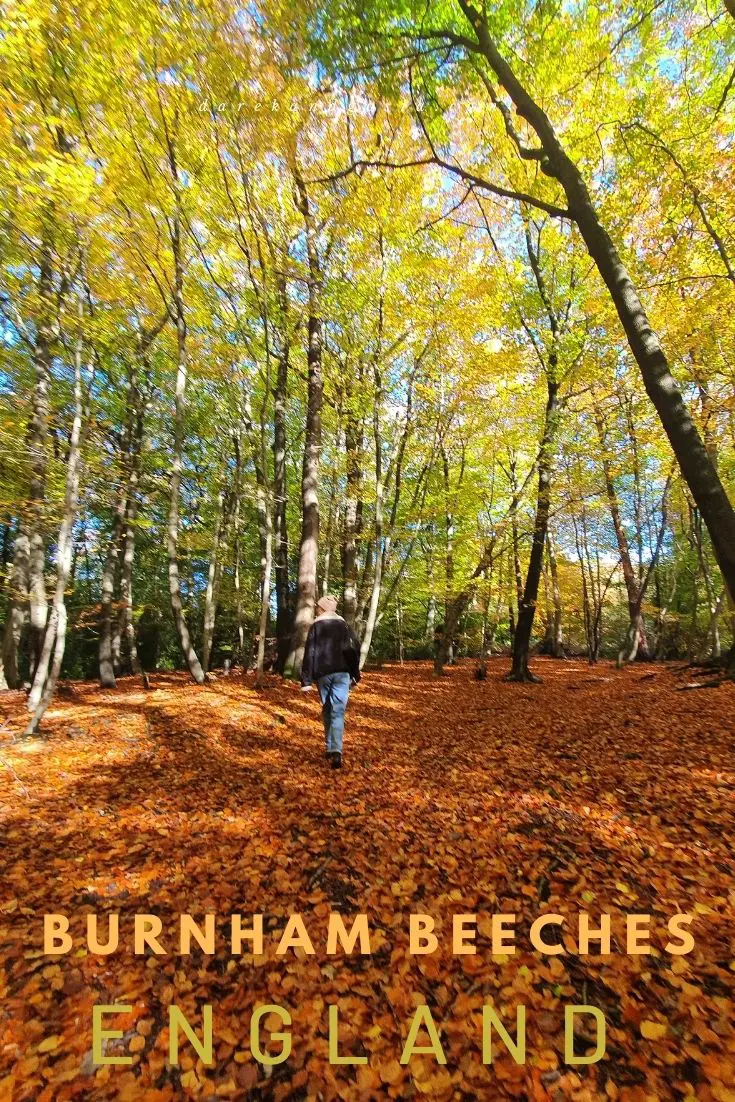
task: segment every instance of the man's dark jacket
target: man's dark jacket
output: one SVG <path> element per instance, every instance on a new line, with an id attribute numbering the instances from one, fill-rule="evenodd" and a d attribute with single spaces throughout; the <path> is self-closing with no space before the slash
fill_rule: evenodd
<path id="1" fill-rule="evenodd" d="M 341 616 L 333 613 L 320 616 L 311 624 L 306 641 L 301 676 L 301 685 L 309 685 L 330 673 L 348 672 L 352 680 L 357 683 L 360 679 L 359 659 L 360 655 L 360 645 L 356 635 Z"/>

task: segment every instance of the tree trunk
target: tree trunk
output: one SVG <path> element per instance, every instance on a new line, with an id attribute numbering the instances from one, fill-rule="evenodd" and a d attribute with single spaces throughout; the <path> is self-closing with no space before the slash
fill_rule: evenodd
<path id="1" fill-rule="evenodd" d="M 220 546 L 222 538 L 224 518 L 223 513 L 223 507 L 225 494 L 222 488 L 218 495 L 214 540 L 210 556 L 206 589 L 203 621 L 202 666 L 204 672 L 208 673 L 215 625 L 220 568 Z"/>
<path id="2" fill-rule="evenodd" d="M 609 508 L 615 532 L 627 594 L 629 617 L 629 624 L 625 646 L 621 652 L 621 656 L 627 652 L 628 656 L 627 661 L 634 661 L 636 657 L 649 658 L 649 653 L 644 620 L 641 610 L 641 584 L 633 566 L 626 532 L 622 522 L 619 503 L 609 457 L 606 435 L 601 411 L 595 410 L 595 421 L 601 448 L 601 458 Z"/>
<path id="3" fill-rule="evenodd" d="M 427 603 L 427 609 L 425 627 L 425 641 L 430 644 L 433 642 L 436 617 L 436 600 L 433 592 L 430 592 Z"/>
<path id="4" fill-rule="evenodd" d="M 52 308 L 53 285 L 52 249 L 49 237 L 45 233 L 41 247 L 38 289 L 40 308 L 40 317 L 34 351 L 34 381 L 31 416 L 28 428 L 28 445 L 31 471 L 29 492 L 30 504 L 28 579 L 30 638 L 30 676 L 34 679 L 43 644 L 48 614 L 48 604 L 45 579 L 45 542 L 43 532 L 43 509 L 47 462 L 46 444 L 48 428 L 50 382 L 53 342 Z"/>
<path id="5" fill-rule="evenodd" d="M 469 587 L 449 602 L 446 607 L 446 614 L 441 635 L 436 649 L 434 663 L 434 676 L 442 676 L 444 672 L 444 667 L 449 661 L 454 639 L 457 633 L 461 618 L 472 594 L 472 589 Z"/>
<path id="6" fill-rule="evenodd" d="M 544 365 L 547 385 L 547 401 L 538 461 L 538 492 L 531 551 L 523 593 L 519 598 L 517 623 L 513 639 L 512 668 L 508 679 L 515 681 L 536 680 L 530 672 L 528 664 L 531 637 L 546 546 L 550 506 L 553 451 L 559 414 L 557 373 L 560 339 L 566 323 L 560 321 L 546 284 L 541 265 L 541 230 L 534 246 L 530 222 L 525 219 L 525 235 L 527 254 L 540 298 L 548 318 L 550 333 L 550 344 Z M 514 499 L 517 508 L 517 492 L 515 488 L 515 469 L 512 465 Z M 565 314 L 568 320 L 571 298 Z M 537 354 L 543 359 L 540 349 L 536 347 Z M 527 327 L 521 314 L 521 322 Z"/>
<path id="7" fill-rule="evenodd" d="M 358 595 L 356 615 L 356 632 L 361 639 L 364 632 L 366 612 L 372 587 L 372 577 L 374 565 L 373 542 L 368 540 L 365 544 L 365 554 L 364 561 L 358 584 Z"/>
<path id="8" fill-rule="evenodd" d="M 329 497 L 327 515 L 327 522 L 324 543 L 324 548 L 321 583 L 321 594 L 324 595 L 330 592 L 330 579 L 333 531 L 335 520 L 335 513 L 339 514 L 336 502 L 336 483 L 334 478 L 331 483 Z M 339 455 L 340 449 L 340 435 L 338 431 L 336 442 L 336 450 Z"/>
<path id="9" fill-rule="evenodd" d="M 23 518 L 21 516 L 14 544 L 13 561 L 9 582 L 9 600 L 4 628 L 3 643 L 3 658 L 4 674 L 8 687 L 15 689 L 19 688 L 21 683 L 18 661 L 21 641 L 28 605 L 30 542 Z"/>
<path id="10" fill-rule="evenodd" d="M 116 568 L 120 552 L 120 544 L 125 508 L 125 495 L 120 491 L 116 508 L 112 530 L 101 578 L 101 606 L 99 648 L 99 676 L 101 688 L 113 689 L 117 686 L 113 658 L 112 625 L 112 611 Z"/>
<path id="11" fill-rule="evenodd" d="M 383 445 L 380 422 L 383 405 L 384 391 L 381 367 L 381 362 L 384 315 L 386 261 L 382 229 L 379 234 L 379 248 L 381 260 L 381 272 L 378 302 L 378 322 L 376 340 L 376 349 L 373 360 L 373 432 L 375 463 L 375 520 L 373 560 L 374 564 L 372 586 L 360 651 L 360 669 L 363 668 L 369 654 L 373 636 L 378 620 L 378 613 L 383 577 L 390 549 L 392 532 L 395 521 L 400 485 L 402 460 L 410 425 L 413 384 L 416 368 L 415 364 L 408 384 L 406 421 L 403 431 L 391 456 L 385 477 L 383 471 Z M 395 460 L 396 492 L 389 520 L 388 531 L 384 533 L 384 506 L 386 489 Z"/>
<path id="12" fill-rule="evenodd" d="M 272 514 L 268 499 L 267 489 L 263 486 L 258 486 L 257 491 L 260 499 L 259 510 L 263 512 L 264 540 L 261 565 L 260 604 L 259 628 L 255 687 L 262 687 L 264 679 L 265 658 L 270 602 L 272 558 L 273 532 Z"/>
<path id="13" fill-rule="evenodd" d="M 442 460 L 443 489 L 444 493 L 445 552 L 444 571 L 444 590 L 445 594 L 444 621 L 446 626 L 449 615 L 449 606 L 454 589 L 454 524 L 453 507 L 451 503 L 449 459 L 443 441 L 440 441 L 440 452 Z M 458 622 L 452 633 L 444 642 L 441 648 L 443 661 L 453 665 L 455 660 L 454 649 L 454 639 Z"/>
<path id="14" fill-rule="evenodd" d="M 711 607 L 711 614 L 706 636 L 709 647 L 709 657 L 715 662 L 719 661 L 722 655 L 722 648 L 719 627 L 719 619 L 724 607 L 725 597 L 724 589 L 719 595 L 714 603 Z"/>
<path id="15" fill-rule="evenodd" d="M 243 405 L 243 419 L 250 443 L 255 473 L 256 487 L 256 506 L 261 556 L 260 603 L 258 642 L 256 665 L 256 687 L 262 687 L 264 676 L 266 646 L 270 601 L 271 576 L 273 553 L 273 515 L 267 466 L 267 453 L 262 421 L 259 432 L 254 426 L 249 395 L 245 394 Z"/>
<path id="16" fill-rule="evenodd" d="M 205 675 L 191 640 L 185 617 L 181 593 L 178 559 L 179 504 L 185 424 L 186 387 L 188 370 L 183 290 L 183 262 L 181 240 L 181 224 L 178 194 L 178 178 L 174 169 L 177 192 L 177 207 L 172 223 L 171 237 L 174 262 L 174 301 L 177 337 L 177 366 L 175 394 L 173 455 L 171 463 L 169 505 L 166 533 L 168 565 L 169 593 L 174 620 L 182 652 L 192 677 L 199 685 L 205 681 Z"/>
<path id="17" fill-rule="evenodd" d="M 710 655 L 713 659 L 719 659 L 721 655 L 721 645 L 718 622 L 724 603 L 725 594 L 721 593 L 719 597 L 715 597 L 715 589 L 709 564 L 707 560 L 700 517 L 697 511 L 694 511 L 692 519 L 693 534 L 696 546 L 698 562 L 704 582 L 707 602 L 710 614 L 710 618 L 705 637 L 705 645 L 711 646 Z"/>
<path id="18" fill-rule="evenodd" d="M 384 558 L 383 551 L 383 508 L 384 488 L 382 472 L 380 436 L 376 437 L 376 493 L 374 543 L 374 568 L 372 586 L 365 624 L 360 653 L 360 668 L 362 669 L 369 653 L 376 622 L 382 583 L 382 574 Z M 376 421 L 378 416 L 376 403 Z"/>
<path id="19" fill-rule="evenodd" d="M 135 550 L 135 527 L 138 504 L 138 486 L 144 435 L 146 404 L 139 389 L 139 365 L 136 360 L 130 378 L 128 404 L 128 480 L 124 513 L 122 519 L 122 531 L 120 573 L 120 612 L 114 622 L 111 651 L 112 667 L 119 671 L 121 664 L 121 646 L 123 638 L 127 644 L 129 660 L 133 674 L 141 678 L 146 689 L 150 688 L 149 679 L 139 660 L 133 613 L 133 569 Z M 142 365 L 148 368 L 147 350 L 164 325 L 167 315 L 151 330 L 139 336 L 139 354 Z"/>
<path id="20" fill-rule="evenodd" d="M 512 669 L 507 679 L 515 681 L 539 680 L 529 671 L 529 651 L 545 548 L 550 506 L 552 454 L 558 418 L 558 384 L 555 377 L 556 365 L 556 351 L 552 350 L 549 359 L 547 389 L 548 393 L 541 446 L 539 453 L 537 502 L 530 557 L 513 640 Z"/>
<path id="21" fill-rule="evenodd" d="M 306 186 L 296 169 L 295 180 L 298 206 L 304 221 L 309 274 L 308 287 L 307 409 L 302 474 L 302 518 L 297 587 L 297 598 L 291 647 L 284 673 L 295 677 L 300 674 L 306 637 L 314 615 L 317 577 L 319 530 L 318 480 L 321 439 L 321 415 L 323 395 L 322 358 L 321 277 L 316 236 Z"/>
<path id="22" fill-rule="evenodd" d="M 497 589 L 497 596 L 492 621 L 487 640 L 487 652 L 488 656 L 492 656 L 500 621 L 501 613 L 501 608 L 503 604 L 504 594 L 504 579 L 503 572 L 504 558 L 501 554 L 498 566 Z"/>
<path id="23" fill-rule="evenodd" d="M 731 597 L 735 596 L 735 513 L 674 378 L 658 337 L 652 327 L 633 283 L 607 231 L 601 222 L 580 171 L 564 149 L 546 113 L 533 99 L 503 58 L 489 32 L 486 15 L 477 10 L 469 0 L 459 0 L 460 6 L 475 32 L 482 53 L 511 99 L 519 115 L 529 123 L 539 138 L 544 153 L 540 162 L 543 172 L 559 181 L 566 195 L 570 216 L 575 222 L 609 292 L 640 370 L 646 390 L 657 411 L 681 470 L 707 526 L 722 575 Z"/>
<path id="24" fill-rule="evenodd" d="M 243 609 L 240 572 L 241 564 L 241 549 L 240 545 L 241 527 L 242 466 L 241 457 L 241 443 L 239 435 L 235 435 L 234 442 L 236 463 L 235 486 L 234 519 L 233 523 L 235 548 L 234 571 L 233 583 L 234 585 L 236 612 L 236 640 L 233 657 L 233 665 L 237 662 L 242 662 L 245 667 L 244 632 Z"/>
<path id="25" fill-rule="evenodd" d="M 513 573 L 515 588 L 515 605 L 509 601 L 509 633 L 512 648 L 514 642 L 517 625 L 515 614 L 515 609 L 520 610 L 523 593 L 523 587 L 519 548 L 518 513 L 519 498 L 515 458 L 511 458 L 509 465 L 509 471 L 511 491 L 511 505 L 510 510 L 513 568 Z"/>
<path id="26" fill-rule="evenodd" d="M 552 537 L 547 529 L 547 557 L 550 571 L 553 606 L 553 632 L 551 644 L 551 655 L 555 658 L 564 658 L 563 629 L 563 608 L 559 581 L 557 560 Z"/>
<path id="27" fill-rule="evenodd" d="M 85 415 L 85 404 L 82 374 L 82 304 L 80 298 L 79 309 L 80 331 L 78 335 L 74 359 L 74 412 L 68 453 L 63 512 L 57 543 L 56 581 L 53 601 L 27 705 L 32 715 L 25 733 L 29 735 L 35 734 L 53 697 L 60 672 L 65 648 L 67 617 L 65 594 L 72 562 L 73 540 L 73 527 L 76 517 L 80 476 L 82 435 L 82 428 Z"/>
<path id="28" fill-rule="evenodd" d="M 133 674 L 141 678 L 146 689 L 150 688 L 149 678 L 140 661 L 137 646 L 136 632 L 133 617 L 133 600 L 132 585 L 135 542 L 135 524 L 137 513 L 137 484 L 138 474 L 136 461 L 131 472 L 127 507 L 124 522 L 124 531 L 120 586 L 120 594 L 121 608 L 119 620 L 119 632 L 127 643 L 130 663 Z"/>
<path id="29" fill-rule="evenodd" d="M 541 581 L 543 588 L 544 620 L 544 633 L 542 641 L 538 649 L 538 654 L 551 655 L 552 651 L 553 629 L 553 618 L 550 597 L 550 575 L 548 561 L 548 551 L 544 557 L 541 575 Z"/>
<path id="30" fill-rule="evenodd" d="M 383 540 L 383 512 L 385 487 L 382 466 L 382 441 L 380 429 L 380 413 L 382 405 L 382 382 L 378 363 L 374 367 L 375 391 L 373 413 L 373 430 L 375 454 L 375 492 L 376 496 L 375 507 L 374 550 L 373 554 L 374 568 L 372 586 L 360 653 L 360 668 L 362 669 L 368 656 L 376 623 L 382 583 L 383 568 L 385 560 L 385 550 Z"/>
<path id="31" fill-rule="evenodd" d="M 485 583 L 482 598 L 482 626 L 480 652 L 480 658 L 484 658 L 486 655 L 490 626 L 490 589 L 488 583 L 487 575 L 485 575 L 484 581 Z"/>
<path id="32" fill-rule="evenodd" d="M 666 619 L 668 611 L 675 599 L 678 586 L 678 575 L 674 571 L 671 589 L 668 597 L 661 598 L 660 593 L 660 583 L 657 582 L 657 589 L 659 593 L 657 600 L 658 609 L 657 614 L 657 627 L 654 651 L 654 655 L 657 660 L 662 660 L 665 656 L 666 651 L 664 641 L 666 626 Z"/>
<path id="33" fill-rule="evenodd" d="M 448 603 L 446 618 L 440 634 L 438 626 L 435 633 L 436 645 L 434 663 L 434 676 L 441 676 L 449 655 L 452 642 L 455 636 L 462 616 L 474 593 L 478 579 L 494 564 L 497 531 L 485 547 L 481 559 L 463 590 Z"/>
<path id="34" fill-rule="evenodd" d="M 289 346 L 285 335 L 283 348 L 279 357 L 276 384 L 274 392 L 274 438 L 273 442 L 274 476 L 273 487 L 274 509 L 275 579 L 276 601 L 277 665 L 279 672 L 283 670 L 288 655 L 291 631 L 291 605 L 289 584 L 287 514 L 287 503 L 288 493 L 286 475 L 286 408 L 289 362 Z"/>
<path id="35" fill-rule="evenodd" d="M 586 531 L 586 511 L 582 501 L 580 522 L 579 527 L 574 511 L 571 515 L 578 561 L 580 568 L 582 591 L 583 621 L 588 653 L 588 659 L 590 666 L 597 661 L 598 647 L 596 627 L 600 621 L 596 597 L 596 591 L 594 574 L 590 565 Z"/>
<path id="36" fill-rule="evenodd" d="M 2 573 L 2 581 L 0 581 L 0 592 L 4 597 L 4 591 L 7 585 L 7 579 L 6 572 L 10 556 L 9 552 L 10 546 L 10 538 L 11 526 L 9 522 L 4 522 L 2 525 L 2 539 L 0 549 L 0 569 Z"/>
<path id="37" fill-rule="evenodd" d="M 362 454 L 362 422 L 351 407 L 352 394 L 348 391 L 345 432 L 346 468 L 346 479 L 343 548 L 343 617 L 354 630 L 357 620 L 358 592 L 357 554 L 362 508 L 361 496 L 362 476 L 361 462 Z"/>
<path id="38" fill-rule="evenodd" d="M 111 652 L 113 668 L 116 676 L 119 676 L 122 670 L 122 642 L 124 630 L 121 617 L 119 616 L 112 620 Z"/>

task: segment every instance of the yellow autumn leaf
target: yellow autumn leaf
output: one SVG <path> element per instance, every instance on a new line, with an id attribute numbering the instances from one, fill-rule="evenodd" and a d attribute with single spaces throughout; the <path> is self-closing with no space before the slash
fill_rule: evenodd
<path id="1" fill-rule="evenodd" d="M 43 1053 L 52 1052 L 59 1046 L 61 1039 L 58 1035 L 52 1035 L 45 1038 L 38 1046 L 38 1052 Z"/>
<path id="2" fill-rule="evenodd" d="M 648 1040 L 660 1040 L 666 1035 L 668 1027 L 665 1023 L 661 1023 L 649 1020 L 645 1020 L 641 1022 L 640 1031 L 642 1036 Z"/>

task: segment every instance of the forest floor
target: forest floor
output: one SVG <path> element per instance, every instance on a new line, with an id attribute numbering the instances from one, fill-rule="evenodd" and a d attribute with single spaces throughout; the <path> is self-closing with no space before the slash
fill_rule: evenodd
<path id="1" fill-rule="evenodd" d="M 80 681 L 66 686 L 46 716 L 47 740 L 13 741 L 23 722 L 21 693 L 0 696 L 0 874 L 0 1102 L 114 1099 L 125 1102 L 183 1099 L 380 1098 L 610 1100 L 735 1099 L 735 685 L 682 693 L 691 673 L 674 666 L 643 665 L 619 671 L 607 663 L 535 661 L 543 685 L 504 684 L 507 660 L 496 659 L 485 682 L 474 681 L 472 664 L 460 664 L 437 682 L 425 662 L 368 672 L 349 702 L 344 769 L 332 772 L 324 759 L 317 698 L 275 678 L 258 694 L 250 674 L 196 687 L 182 675 L 155 675 L 148 694 L 130 678 L 110 692 Z M 542 956 L 529 945 L 529 925 L 542 910 L 565 915 L 564 944 L 573 948 L 579 912 L 613 914 L 613 954 Z M 607 1054 L 593 1066 L 564 1064 L 564 1004 L 599 1006 L 607 1022 Z M 251 1010 L 266 1002 L 289 1007 L 294 1047 L 287 1061 L 269 1068 L 255 1062 L 250 1051 Z M 176 1003 L 201 1035 L 201 1005 L 213 1005 L 214 1063 L 205 1067 L 182 1036 L 180 1068 L 168 1067 L 168 1006 Z M 490 1001 L 514 1035 L 516 1005 L 527 1006 L 527 1063 L 516 1065 L 496 1036 L 492 1066 L 482 1063 L 481 1007 Z M 329 910 L 369 916 L 373 955 L 326 955 Z M 95 1067 L 92 1057 L 92 1005 L 131 1005 L 132 1010 L 103 1023 L 124 1033 L 104 1051 L 132 1055 L 133 1065 Z M 425 1001 L 439 1027 L 447 1063 L 423 1054 L 398 1063 L 413 1013 Z M 178 920 L 181 913 L 217 915 L 217 953 L 178 956 Z M 262 958 L 230 956 L 229 915 L 264 913 L 267 934 Z M 92 955 L 85 947 L 86 914 L 120 912 L 121 946 L 112 956 Z M 132 914 L 153 912 L 163 920 L 164 956 L 132 954 Z M 408 955 L 408 914 L 424 912 L 436 917 L 440 948 L 432 955 Z M 68 914 L 75 946 L 67 956 L 43 955 L 42 914 Z M 651 914 L 655 955 L 626 955 L 624 924 L 626 913 Z M 695 949 L 685 957 L 665 952 L 667 919 L 678 911 L 694 914 Z M 316 953 L 274 953 L 288 914 L 301 912 Z M 478 914 L 477 955 L 452 955 L 451 915 Z M 363 1066 L 329 1065 L 327 1004 L 340 1005 L 340 1051 L 369 1057 Z M 516 914 L 516 953 L 489 953 L 490 914 Z M 588 1019 L 578 1019 L 576 1051 L 585 1052 Z"/>

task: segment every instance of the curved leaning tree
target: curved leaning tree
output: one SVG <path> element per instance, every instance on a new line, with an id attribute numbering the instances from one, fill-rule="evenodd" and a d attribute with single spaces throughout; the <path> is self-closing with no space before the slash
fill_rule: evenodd
<path id="1" fill-rule="evenodd" d="M 683 394 L 661 340 L 648 315 L 635 273 L 636 252 L 624 238 L 624 200 L 616 168 L 614 142 L 633 128 L 646 130 L 648 116 L 677 98 L 684 62 L 701 76 L 703 117 L 716 120 L 732 91 L 733 78 L 722 59 L 732 57 L 735 31 L 730 0 L 698 37 L 699 57 L 677 57 L 694 13 L 689 3 L 584 4 L 571 9 L 508 0 L 494 5 L 458 0 L 430 3 L 399 0 L 364 5 L 357 0 L 313 4 L 310 35 L 312 47 L 336 79 L 349 85 L 370 85 L 382 95 L 409 98 L 415 119 L 416 153 L 410 161 L 394 161 L 382 154 L 387 145 L 377 130 L 372 148 L 355 151 L 344 172 L 435 165 L 465 189 L 465 197 L 490 196 L 564 222 L 573 230 L 604 285 L 686 483 L 707 528 L 729 597 L 735 594 L 735 510 Z M 520 602 L 511 677 L 529 679 L 528 658 L 549 509 L 541 470 L 532 555 Z M 723 278 L 732 278 L 732 259 L 697 193 L 695 206 L 711 239 L 713 263 L 723 265 Z M 466 91 L 485 105 L 485 111 L 465 112 L 462 98 Z"/>

